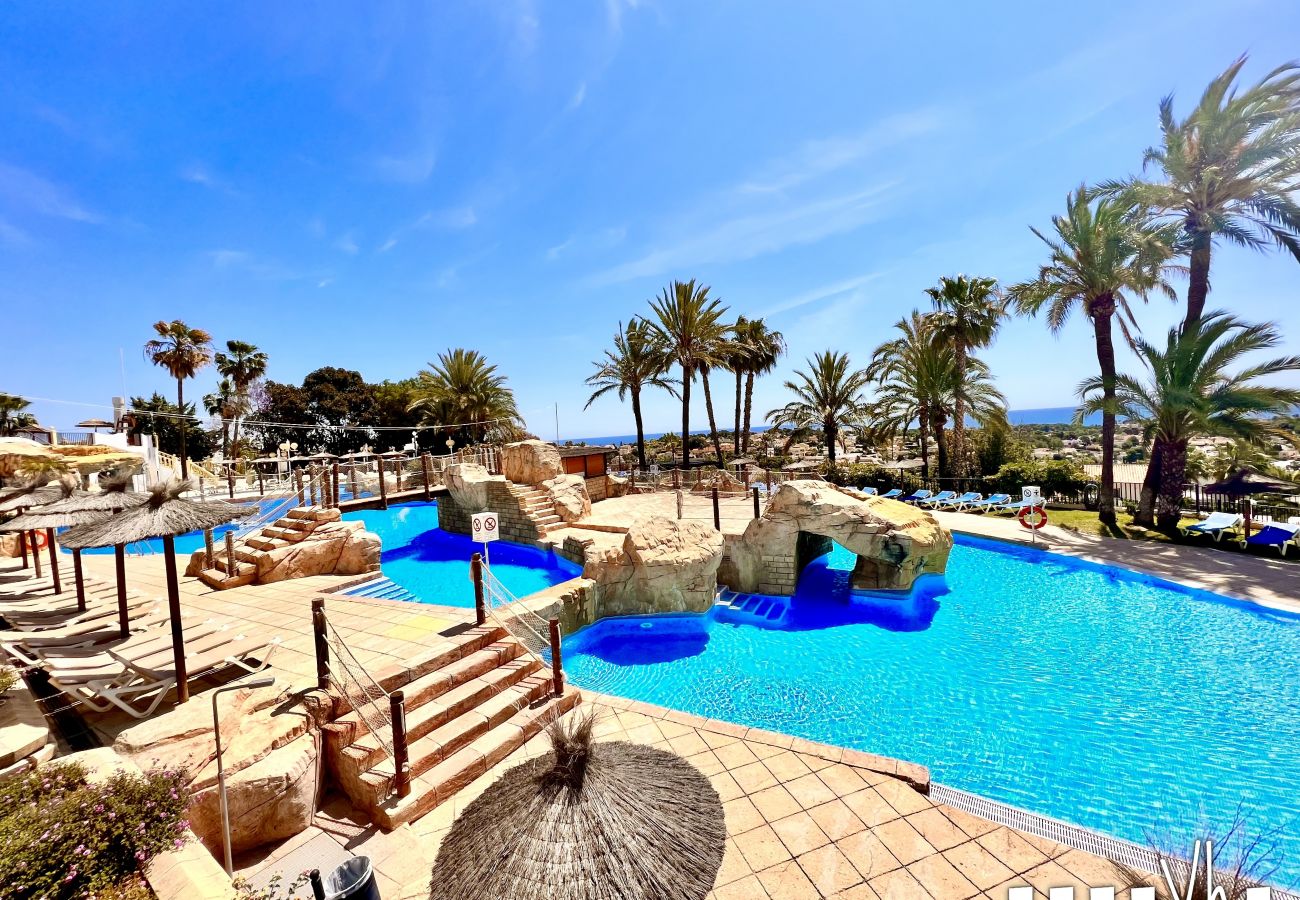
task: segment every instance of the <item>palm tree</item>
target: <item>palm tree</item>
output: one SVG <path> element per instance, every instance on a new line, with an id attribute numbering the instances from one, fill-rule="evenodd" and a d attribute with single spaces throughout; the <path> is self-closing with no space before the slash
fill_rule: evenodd
<path id="1" fill-rule="evenodd" d="M 959 275 L 955 277 L 943 277 L 937 286 L 926 289 L 935 307 L 934 330 L 935 338 L 950 345 L 954 352 L 959 378 L 963 376 L 970 351 L 988 346 L 992 341 L 1006 310 L 1006 303 L 998 296 L 996 279 Z M 955 457 L 954 475 L 960 478 L 966 476 L 968 457 L 965 433 L 966 408 L 963 391 L 957 391 L 957 404 L 953 412 L 953 453 Z"/>
<path id="2" fill-rule="evenodd" d="M 506 384 L 506 377 L 496 374 L 496 366 L 489 364 L 484 356 L 477 351 L 456 348 L 439 354 L 438 363 L 429 363 L 429 368 L 418 372 L 408 411 L 421 413 L 423 424 L 436 425 L 456 435 L 460 444 L 485 440 L 491 435 L 509 436 L 522 426 L 522 419 L 517 409 L 513 392 Z"/>
<path id="3" fill-rule="evenodd" d="M 722 319 L 727 310 L 719 300 L 708 297 L 708 286 L 698 285 L 693 279 L 687 282 L 675 281 L 650 303 L 657 320 L 651 326 L 666 345 L 671 356 L 681 368 L 682 430 L 682 468 L 689 468 L 690 390 L 695 374 L 720 363 L 719 348 L 728 328 Z M 707 377 L 704 381 L 706 400 L 716 450 L 720 456 Z"/>
<path id="4" fill-rule="evenodd" d="M 0 436 L 12 435 L 16 429 L 23 426 L 30 417 L 30 414 L 24 412 L 30 405 L 29 401 L 19 396 L 0 392 Z"/>
<path id="5" fill-rule="evenodd" d="M 591 395 L 584 408 L 588 408 L 598 397 L 615 390 L 620 401 L 630 397 L 636 428 L 639 467 L 644 471 L 648 465 L 646 455 L 641 400 L 641 392 L 646 386 L 662 388 L 677 397 L 676 380 L 667 376 L 667 370 L 672 358 L 661 337 L 645 319 L 638 317 L 630 320 L 625 329 L 621 322 L 614 338 L 614 350 L 605 350 L 605 358 L 592 363 L 597 371 L 586 379 L 587 385 L 597 388 Z"/>
<path id="6" fill-rule="evenodd" d="M 1153 458 L 1158 459 L 1156 483 L 1151 490 L 1144 486 L 1139 522 L 1150 523 L 1153 505 L 1158 526 L 1165 529 L 1175 528 L 1180 517 L 1189 439 L 1194 436 L 1223 436 L 1256 445 L 1271 439 L 1297 443 L 1297 436 L 1283 429 L 1273 417 L 1288 414 L 1300 403 L 1300 389 L 1260 386 L 1259 378 L 1300 370 L 1300 357 L 1288 356 L 1248 365 L 1233 374 L 1228 371 L 1246 355 L 1275 347 L 1281 342 L 1281 334 L 1273 324 L 1250 325 L 1222 312 L 1212 312 L 1169 332 L 1163 350 L 1139 338 L 1134 346 L 1150 377 L 1146 384 L 1127 374 L 1116 378 L 1116 408 L 1120 414 L 1145 424 L 1154 441 Z M 1085 380 L 1078 389 L 1083 402 L 1076 414 L 1076 422 L 1107 405 L 1099 376 Z"/>
<path id="7" fill-rule="evenodd" d="M 223 459 L 229 459 L 231 443 L 230 426 L 240 411 L 240 401 L 230 378 L 221 378 L 216 391 L 205 395 L 203 399 L 204 406 L 208 413 L 220 418 L 222 430 L 222 449 Z"/>
<path id="8" fill-rule="evenodd" d="M 742 433 L 741 435 L 743 387 L 745 375 L 748 369 L 751 351 L 745 342 L 745 334 L 751 322 L 742 314 L 731 327 L 723 348 L 725 367 L 735 375 L 735 391 L 733 445 L 734 456 L 740 456 L 742 452 Z"/>
<path id="9" fill-rule="evenodd" d="M 177 380 L 177 408 L 184 411 L 183 383 L 212 362 L 211 334 L 201 329 L 192 328 L 179 319 L 171 322 L 158 321 L 153 326 L 158 337 L 144 344 L 144 355 L 153 363 L 168 370 L 169 374 Z M 180 438 L 179 453 L 182 480 L 188 478 L 188 462 L 186 452 L 185 428 L 181 426 L 179 430 Z"/>
<path id="10" fill-rule="evenodd" d="M 776 427 L 808 427 L 815 424 L 821 427 L 829 463 L 834 466 L 840 429 L 859 425 L 867 415 L 868 405 L 862 393 L 870 380 L 866 370 L 852 369 L 848 354 L 828 350 L 817 354 L 806 361 L 808 372 L 796 370 L 793 380 L 785 382 L 786 389 L 794 393 L 796 398 L 782 408 L 770 411 L 767 417 Z"/>
<path id="11" fill-rule="evenodd" d="M 752 420 L 752 395 L 756 377 L 770 373 L 786 350 L 786 345 L 781 332 L 770 329 L 763 319 L 747 319 L 741 316 L 734 327 L 735 341 L 744 348 L 743 364 L 745 380 L 743 411 L 743 434 L 737 433 L 737 452 L 748 453 L 749 449 Z M 739 372 L 737 372 L 739 392 Z"/>
<path id="12" fill-rule="evenodd" d="M 1049 247 L 1049 262 L 1041 267 L 1035 280 L 1015 284 L 1007 292 L 1021 314 L 1034 315 L 1047 306 L 1047 324 L 1052 333 L 1058 333 L 1077 306 L 1092 323 L 1103 391 L 1102 430 L 1102 471 L 1099 498 L 1099 519 L 1107 525 L 1116 524 L 1114 497 L 1115 381 L 1117 374 L 1111 324 L 1118 310 L 1120 327 L 1131 343 L 1129 324 L 1135 325 L 1129 295 L 1143 299 L 1155 289 L 1176 300 L 1176 294 L 1163 276 L 1177 236 L 1172 226 L 1151 226 L 1143 210 L 1105 196 L 1090 205 L 1087 188 L 1083 185 L 1067 197 L 1066 214 L 1052 217 L 1055 236 L 1050 238 L 1031 226 L 1031 231 Z"/>
<path id="13" fill-rule="evenodd" d="M 230 380 L 237 405 L 231 440 L 231 452 L 238 454 L 240 420 L 251 406 L 249 391 L 252 384 L 265 375 L 268 365 L 267 354 L 251 343 L 228 339 L 225 352 L 219 351 L 215 356 L 216 366 L 221 375 Z"/>
<path id="14" fill-rule="evenodd" d="M 1136 203 L 1160 212 L 1182 226 L 1190 245 L 1190 267 L 1185 328 L 1202 316 L 1208 295 L 1212 248 L 1216 238 L 1261 251 L 1272 244 L 1287 250 L 1300 262 L 1300 208 L 1291 195 L 1300 188 L 1300 65 L 1289 63 L 1273 70 L 1255 84 L 1239 92 L 1234 84 L 1247 59 L 1243 55 L 1211 82 L 1190 114 L 1181 121 L 1174 118 L 1172 94 L 1160 101 L 1161 144 L 1144 152 L 1144 167 L 1157 166 L 1165 177 L 1160 183 L 1136 178 L 1102 183 L 1100 192 L 1127 192 Z"/>

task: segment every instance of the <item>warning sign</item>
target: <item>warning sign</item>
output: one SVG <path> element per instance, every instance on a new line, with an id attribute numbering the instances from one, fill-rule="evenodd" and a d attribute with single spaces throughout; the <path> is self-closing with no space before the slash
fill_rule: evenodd
<path id="1" fill-rule="evenodd" d="M 477 542 L 484 543 L 495 541 L 499 539 L 499 526 L 497 514 L 492 512 L 472 514 L 472 539 Z"/>

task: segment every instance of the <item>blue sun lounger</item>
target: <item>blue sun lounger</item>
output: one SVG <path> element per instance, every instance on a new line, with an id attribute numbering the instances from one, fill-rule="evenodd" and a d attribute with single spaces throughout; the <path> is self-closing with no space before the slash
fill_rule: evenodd
<path id="1" fill-rule="evenodd" d="M 932 496 L 932 492 L 925 489 L 918 489 L 908 496 L 899 498 L 901 502 L 914 503 L 918 503 Z"/>
<path id="2" fill-rule="evenodd" d="M 867 495 L 872 496 L 878 495 L 878 489 L 874 487 L 864 487 L 859 490 L 863 493 Z"/>
<path id="3" fill-rule="evenodd" d="M 896 499 L 902 497 L 903 493 L 902 489 L 894 488 L 879 496 L 885 499 Z"/>
<path id="4" fill-rule="evenodd" d="M 917 501 L 917 505 L 936 508 L 941 504 L 958 496 L 955 490 L 945 490 L 928 498 Z"/>
<path id="5" fill-rule="evenodd" d="M 1206 534 L 1213 536 L 1216 542 L 1221 541 L 1224 534 L 1235 532 L 1239 529 L 1243 522 L 1243 515 L 1224 512 L 1215 512 L 1200 522 L 1180 528 L 1181 533 L 1187 537 Z"/>
<path id="6" fill-rule="evenodd" d="M 991 495 L 986 499 L 970 503 L 966 505 L 965 511 L 970 512 L 983 512 L 998 508 L 1003 506 L 1010 502 L 1010 494 L 1000 493 Z"/>
<path id="7" fill-rule="evenodd" d="M 1028 507 L 1035 505 L 1034 501 L 1022 499 L 1016 501 L 1008 502 L 992 508 L 994 512 L 1009 512 L 1015 514 Z M 1045 501 L 1039 500 L 1036 505 L 1045 506 Z"/>
<path id="8" fill-rule="evenodd" d="M 1277 523 L 1270 523 L 1258 532 L 1248 537 L 1243 537 L 1239 542 L 1243 548 L 1248 546 L 1275 547 L 1284 558 L 1289 548 L 1300 547 L 1300 523 L 1285 524 Z"/>
<path id="9" fill-rule="evenodd" d="M 959 496 L 935 504 L 935 508 L 957 511 L 962 511 L 971 503 L 978 502 L 983 499 L 983 493 L 972 491 L 968 491 Z"/>

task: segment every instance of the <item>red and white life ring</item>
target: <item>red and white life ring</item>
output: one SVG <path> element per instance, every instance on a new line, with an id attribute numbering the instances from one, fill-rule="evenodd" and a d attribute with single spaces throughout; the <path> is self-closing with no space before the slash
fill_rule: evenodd
<path id="1" fill-rule="evenodd" d="M 1048 517 L 1045 508 L 1040 506 L 1028 506 L 1021 509 L 1018 516 L 1020 523 L 1023 527 L 1032 531 L 1036 531 L 1045 526 L 1048 522 Z"/>
<path id="2" fill-rule="evenodd" d="M 32 536 L 28 536 L 28 547 L 35 550 L 45 549 L 48 543 L 46 535 L 43 531 L 38 530 L 33 532 L 34 540 Z"/>

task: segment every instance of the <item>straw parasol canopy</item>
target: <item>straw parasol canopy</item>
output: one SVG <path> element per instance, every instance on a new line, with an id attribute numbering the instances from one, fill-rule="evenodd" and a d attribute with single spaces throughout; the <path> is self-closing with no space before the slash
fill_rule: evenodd
<path id="1" fill-rule="evenodd" d="M 748 465 L 757 465 L 756 460 L 745 457 L 734 459 L 727 464 L 732 467 L 742 467 Z"/>
<path id="2" fill-rule="evenodd" d="M 724 854 L 726 830 L 720 799 L 706 777 L 676 754 L 627 742 L 590 743 L 591 715 L 571 726 L 557 720 L 550 728 L 553 752 L 512 768 L 465 809 L 443 841 L 431 878 L 430 900 L 463 900 L 468 897 L 499 897 L 514 900 L 700 900 L 711 890 Z"/>
<path id="3" fill-rule="evenodd" d="M 61 537 L 64 546 L 73 549 L 123 545 L 159 537 L 163 539 L 178 700 L 178 704 L 186 702 L 189 696 L 174 540 L 176 535 L 213 528 L 242 518 L 251 513 L 250 509 L 219 502 L 202 502 L 185 499 L 182 494 L 194 486 L 191 480 L 168 480 L 151 485 L 143 502 L 104 521 L 72 528 Z"/>
<path id="4" fill-rule="evenodd" d="M 37 483 L 0 494 L 0 513 L 12 512 L 22 509 L 47 505 L 67 499 L 76 491 L 77 479 L 73 476 L 65 476 L 56 480 Z"/>
<path id="5" fill-rule="evenodd" d="M 1289 494 L 1300 493 L 1300 485 L 1270 477 L 1251 467 L 1244 467 L 1223 480 L 1203 486 L 1202 490 L 1211 493 L 1218 493 L 1236 497 L 1241 497 L 1259 494 Z"/>
<path id="6" fill-rule="evenodd" d="M 56 461 L 60 457 L 45 446 L 33 440 L 19 437 L 0 437 L 0 477 L 11 477 L 27 464 L 34 460 Z"/>
<path id="7" fill-rule="evenodd" d="M 96 431 L 100 428 L 114 428 L 115 424 L 113 422 L 97 418 L 91 418 L 78 423 L 76 427 L 81 428 L 88 428 Z"/>

